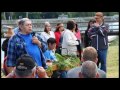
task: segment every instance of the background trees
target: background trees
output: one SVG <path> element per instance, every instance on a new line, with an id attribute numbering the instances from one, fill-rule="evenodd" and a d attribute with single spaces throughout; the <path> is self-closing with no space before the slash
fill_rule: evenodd
<path id="1" fill-rule="evenodd" d="M 27 17 L 31 19 L 45 19 L 54 18 L 58 18 L 59 16 L 60 15 L 65 14 L 63 15 L 68 15 L 68 18 L 81 17 L 91 17 L 95 15 L 95 12 L 2 12 L 1 15 L 1 19 L 4 20 L 9 20 L 22 18 Z M 117 12 L 104 12 L 104 15 L 109 16 L 117 14 L 120 14 Z"/>

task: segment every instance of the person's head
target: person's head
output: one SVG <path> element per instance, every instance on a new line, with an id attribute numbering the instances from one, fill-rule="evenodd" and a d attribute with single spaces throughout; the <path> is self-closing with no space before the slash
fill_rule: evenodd
<path id="1" fill-rule="evenodd" d="M 95 14 L 95 18 L 96 22 L 100 23 L 103 22 L 104 22 L 104 16 L 102 12 L 98 12 Z"/>
<path id="2" fill-rule="evenodd" d="M 67 29 L 72 30 L 76 28 L 75 22 L 72 20 L 70 21 L 68 21 L 67 24 Z"/>
<path id="3" fill-rule="evenodd" d="M 4 37 L 10 38 L 10 37 L 14 35 L 13 27 L 11 26 L 7 26 L 8 29 L 6 33 L 4 33 Z"/>
<path id="4" fill-rule="evenodd" d="M 18 25 L 22 33 L 27 34 L 28 34 L 32 32 L 32 21 L 30 19 L 26 18 L 23 18 L 19 20 Z"/>
<path id="5" fill-rule="evenodd" d="M 45 32 L 47 33 L 51 31 L 51 26 L 49 22 L 45 22 L 45 26 L 44 31 Z"/>
<path id="6" fill-rule="evenodd" d="M 98 73 L 98 69 L 96 63 L 92 61 L 85 61 L 84 63 L 83 61 L 81 68 L 81 72 L 79 73 L 79 77 L 82 78 L 98 78 L 99 77 Z"/>
<path id="7" fill-rule="evenodd" d="M 36 65 L 32 57 L 26 54 L 22 55 L 17 59 L 16 65 L 15 74 L 16 78 L 35 78 L 36 72 Z"/>
<path id="8" fill-rule="evenodd" d="M 88 23 L 87 31 L 88 30 L 90 30 L 88 29 L 94 25 L 94 23 L 96 23 L 95 19 L 91 19 Z"/>
<path id="9" fill-rule="evenodd" d="M 97 57 L 98 55 L 96 49 L 93 47 L 86 47 L 83 52 L 83 55 L 81 60 L 84 62 L 85 61 L 92 61 L 96 63 L 97 63 L 98 59 Z"/>
<path id="10" fill-rule="evenodd" d="M 76 33 L 77 31 L 78 33 L 79 28 L 78 30 L 78 24 L 74 21 L 76 20 L 71 20 L 75 23 L 75 29 L 74 27 Z"/>
<path id="11" fill-rule="evenodd" d="M 58 23 L 56 27 L 55 33 L 56 32 L 60 32 L 64 31 L 64 27 L 63 23 Z"/>
<path id="12" fill-rule="evenodd" d="M 56 48 L 56 42 L 55 38 L 49 38 L 47 41 L 48 47 L 51 51 L 52 50 Z"/>

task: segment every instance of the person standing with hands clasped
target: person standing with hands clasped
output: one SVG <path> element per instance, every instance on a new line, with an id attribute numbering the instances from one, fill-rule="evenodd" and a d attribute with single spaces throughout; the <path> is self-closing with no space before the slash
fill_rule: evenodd
<path id="1" fill-rule="evenodd" d="M 88 34 L 88 35 L 91 39 L 91 46 L 95 48 L 97 50 L 98 56 L 98 62 L 100 62 L 101 64 L 101 68 L 100 66 L 101 70 L 102 70 L 106 72 L 106 60 L 107 56 L 108 44 L 108 35 L 107 35 L 109 31 L 109 27 L 106 23 L 105 25 L 103 13 L 101 12 L 97 12 L 95 15 L 96 24 L 95 22 L 94 25 L 89 29 Z M 98 64 L 99 67 L 99 63 Z"/>

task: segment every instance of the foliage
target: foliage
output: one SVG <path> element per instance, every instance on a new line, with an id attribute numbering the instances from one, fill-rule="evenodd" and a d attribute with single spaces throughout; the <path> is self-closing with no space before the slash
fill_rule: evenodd
<path id="1" fill-rule="evenodd" d="M 48 66 L 48 69 L 47 67 L 46 71 L 47 74 L 50 78 L 53 73 L 52 66 Z"/>
<path id="2" fill-rule="evenodd" d="M 10 15 L 12 19 L 19 19 L 20 17 L 25 18 L 23 17 L 27 17 L 28 14 L 28 18 L 33 19 L 39 19 L 44 18 L 42 19 L 54 18 L 58 18 L 59 15 L 63 14 L 68 15 L 69 18 L 78 17 L 90 17 L 95 15 L 95 12 L 3 12 L 1 13 L 1 17 L 4 21 L 5 17 L 8 21 Z M 104 15 L 107 16 L 115 15 L 116 14 L 120 14 L 117 12 L 104 12 Z"/>
<path id="3" fill-rule="evenodd" d="M 75 67 L 79 65 L 80 63 L 80 59 L 78 57 L 74 56 L 70 56 L 66 55 L 62 56 L 61 55 L 56 53 L 57 54 L 55 54 L 58 61 L 53 62 L 53 65 L 57 65 L 58 68 L 56 69 L 61 70 L 67 70 Z"/>

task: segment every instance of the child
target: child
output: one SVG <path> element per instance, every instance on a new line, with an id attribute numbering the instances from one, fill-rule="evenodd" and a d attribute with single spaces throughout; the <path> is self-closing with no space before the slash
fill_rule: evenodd
<path id="1" fill-rule="evenodd" d="M 48 48 L 44 53 L 45 59 L 46 57 L 46 62 L 52 62 L 57 60 L 55 55 L 54 50 L 56 47 L 56 40 L 54 38 L 50 38 L 47 40 Z"/>

